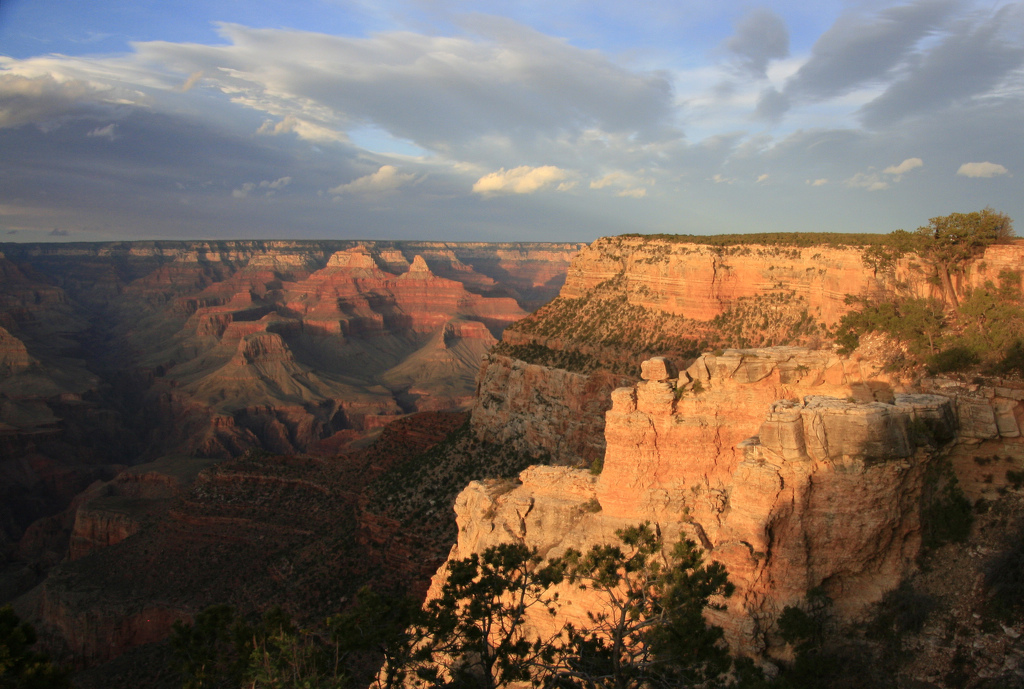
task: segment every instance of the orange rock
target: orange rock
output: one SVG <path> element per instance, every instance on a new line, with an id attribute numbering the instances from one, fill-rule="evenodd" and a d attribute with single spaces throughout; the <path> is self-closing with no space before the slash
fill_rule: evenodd
<path id="1" fill-rule="evenodd" d="M 953 403 L 945 396 L 895 394 L 891 403 L 850 401 L 850 385 L 830 383 L 825 371 L 842 370 L 846 362 L 830 352 L 783 347 L 754 350 L 727 350 L 719 356 L 704 355 L 688 370 L 706 382 L 699 394 L 682 387 L 677 400 L 676 381 L 646 381 L 610 392 L 611 408 L 606 414 L 604 471 L 596 481 L 586 471 L 538 466 L 521 473 L 519 487 L 473 482 L 455 502 L 460 537 L 451 557 L 462 557 L 503 541 L 522 541 L 548 557 L 612 540 L 615 529 L 645 521 L 655 522 L 668 540 L 689 536 L 726 566 L 737 589 L 725 612 L 710 616 L 724 627 L 734 649 L 757 655 L 769 648 L 771 623 L 785 605 L 797 604 L 811 587 L 823 585 L 842 615 L 855 615 L 890 589 L 912 568 L 920 543 L 920 502 L 924 472 L 932 456 L 931 447 L 916 447 L 910 426 L 930 428 L 935 438 L 952 439 L 956 424 Z M 591 594 L 566 587 L 559 592 L 563 607 L 558 617 L 538 616 L 531 623 L 549 633 L 566 620 L 582 619 L 599 603 Z M 879 367 L 866 360 L 858 362 L 859 377 L 886 388 L 889 382 Z M 444 577 L 443 568 L 435 580 L 435 591 Z"/>

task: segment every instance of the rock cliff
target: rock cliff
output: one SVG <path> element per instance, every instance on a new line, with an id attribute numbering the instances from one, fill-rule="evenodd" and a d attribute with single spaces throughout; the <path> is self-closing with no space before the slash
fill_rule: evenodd
<path id="1" fill-rule="evenodd" d="M 449 558 L 460 558 L 500 542 L 521 541 L 547 557 L 612 541 L 615 529 L 645 521 L 653 521 L 668 539 L 690 537 L 726 566 L 738 590 L 723 613 L 710 613 L 711 620 L 724 627 L 733 648 L 753 655 L 773 651 L 773 623 L 785 605 L 797 605 L 811 587 L 822 586 L 844 618 L 857 617 L 914 569 L 922 538 L 922 514 L 934 494 L 938 467 L 954 458 L 954 468 L 966 479 L 982 438 L 1000 439 L 1016 463 L 1024 463 L 1016 421 L 1024 411 L 1013 397 L 1022 391 L 1005 389 L 998 399 L 984 391 L 954 390 L 935 381 L 923 391 L 907 389 L 869 360 L 843 358 L 829 351 L 779 347 L 702 355 L 682 374 L 662 359 L 645 362 L 641 382 L 614 390 L 606 417 L 604 469 L 600 476 L 567 467 L 533 467 L 521 473 L 518 484 L 474 482 L 455 501 L 459 538 Z M 532 623 L 548 630 L 566 620 L 582 620 L 595 603 L 569 587 L 561 592 L 562 610 L 557 618 L 537 617 Z M 435 591 L 444 575 L 444 567 L 435 578 Z M 977 484 L 964 480 L 970 496 Z"/>
<path id="2" fill-rule="evenodd" d="M 910 253 L 884 269 L 874 269 L 865 258 L 865 246 L 710 245 L 679 239 L 624 236 L 599 239 L 576 255 L 558 298 L 506 330 L 481 374 L 482 383 L 473 422 L 482 437 L 500 436 L 508 426 L 523 426 L 523 400 L 488 388 L 487 382 L 510 379 L 513 359 L 550 369 L 553 380 L 565 376 L 557 370 L 593 376 L 596 371 L 638 378 L 638 362 L 652 356 L 665 356 L 681 361 L 718 349 L 788 345 L 818 346 L 829 339 L 829 329 L 853 307 L 846 297 L 908 296 L 939 297 L 941 292 L 918 257 Z M 958 297 L 1007 269 L 1017 270 L 1024 261 L 1024 241 L 987 247 L 983 255 L 965 263 L 952 280 Z M 572 451 L 566 443 L 558 459 L 571 463 L 589 463 L 595 451 L 600 455 L 604 418 L 611 397 L 587 405 L 598 413 L 583 415 L 574 412 L 571 423 L 593 441 Z M 546 399 L 546 412 L 531 420 L 531 438 L 556 438 L 571 420 L 561 411 L 575 409 L 576 386 L 549 386 L 566 392 L 563 399 Z M 530 450 L 538 456 L 545 450 L 540 444 Z M 531 378 L 538 382 L 544 375 L 535 369 Z"/>

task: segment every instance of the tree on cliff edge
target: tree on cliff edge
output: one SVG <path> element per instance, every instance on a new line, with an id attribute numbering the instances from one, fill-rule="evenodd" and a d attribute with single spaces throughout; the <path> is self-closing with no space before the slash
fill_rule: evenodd
<path id="1" fill-rule="evenodd" d="M 423 686 L 468 687 L 490 689 L 516 681 L 554 688 L 635 689 L 642 687 L 711 687 L 721 683 L 733 664 L 721 628 L 709 625 L 703 615 L 706 608 L 720 609 L 733 588 L 721 563 L 704 563 L 703 554 L 692 541 L 682 541 L 667 551 L 660 533 L 646 523 L 615 532 L 622 544 L 594 546 L 586 554 L 574 551 L 542 565 L 538 556 L 521 544 L 504 544 L 449 564 L 449 576 L 441 596 L 428 603 L 419 665 L 411 672 Z M 549 586 L 565 581 L 595 593 L 601 607 L 588 613 L 588 623 L 579 627 L 567 623 L 548 639 L 539 639 L 525 628 L 527 610 L 537 606 L 554 616 L 560 602 Z M 742 666 L 736 674 L 742 677 L 752 667 Z"/>
<path id="2" fill-rule="evenodd" d="M 953 213 L 949 215 L 931 218 L 928 226 L 920 227 L 917 232 L 923 239 L 922 253 L 935 267 L 936 275 L 944 297 L 953 307 L 959 307 L 959 302 L 952 284 L 951 275 L 962 272 L 966 261 L 979 255 L 991 244 L 1008 241 L 1014 236 L 1012 221 L 1006 214 L 986 208 L 981 211 L 969 213 Z"/>
<path id="3" fill-rule="evenodd" d="M 722 601 L 734 592 L 724 567 L 715 561 L 706 565 L 702 551 L 690 540 L 682 540 L 667 552 L 660 533 L 647 523 L 615 532 L 624 546 L 594 546 L 586 555 L 571 551 L 565 556 L 569 581 L 596 592 L 604 604 L 600 610 L 588 612 L 588 628 L 567 627 L 567 642 L 558 667 L 553 668 L 553 683 L 559 686 L 619 689 L 637 689 L 641 687 L 708 687 L 718 685 L 733 664 L 723 637 L 723 629 L 705 622 L 705 609 L 724 609 Z"/>
<path id="4" fill-rule="evenodd" d="M 541 565 L 541 558 L 523 544 L 508 543 L 488 548 L 482 553 L 447 563 L 448 574 L 440 596 L 427 602 L 420 627 L 421 635 L 409 669 L 417 684 L 430 687 L 450 686 L 492 689 L 514 682 L 530 681 L 540 669 L 553 661 L 559 649 L 558 636 L 548 639 L 532 638 L 524 627 L 528 609 L 539 607 L 554 615 L 557 597 L 547 595 L 549 587 L 563 580 L 564 563 L 557 560 Z"/>

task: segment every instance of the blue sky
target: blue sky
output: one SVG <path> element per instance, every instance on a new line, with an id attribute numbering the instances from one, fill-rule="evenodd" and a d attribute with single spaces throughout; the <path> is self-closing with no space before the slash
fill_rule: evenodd
<path id="1" fill-rule="evenodd" d="M 916 228 L 933 216 L 990 207 L 1024 219 L 1024 3 L 923 0 L 908 2 L 461 2 L 454 0 L 280 2 L 221 0 L 206 3 L 42 0 L 0 0 L 0 241 L 263 237 L 318 237 L 473 240 L 585 240 L 624 232 L 887 231 Z"/>

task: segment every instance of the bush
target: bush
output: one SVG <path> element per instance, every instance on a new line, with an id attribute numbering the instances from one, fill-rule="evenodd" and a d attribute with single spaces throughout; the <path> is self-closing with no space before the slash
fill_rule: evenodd
<path id="1" fill-rule="evenodd" d="M 10 606 L 0 607 L 0 689 L 63 689 L 70 686 L 67 672 L 63 669 L 53 665 L 46 655 L 31 650 L 37 639 L 35 632 L 31 625 L 21 621 Z"/>
<path id="2" fill-rule="evenodd" d="M 931 612 L 936 608 L 936 601 L 932 596 L 914 591 L 908 582 L 903 582 L 898 588 L 886 593 L 878 604 L 875 616 L 868 628 L 868 636 L 882 640 L 898 643 L 906 633 L 920 633 Z"/>
<path id="3" fill-rule="evenodd" d="M 991 372 L 996 375 L 1006 375 L 1011 374 L 1024 375 L 1024 342 L 1017 340 L 1005 350 L 1002 359 L 991 368 Z"/>
<path id="4" fill-rule="evenodd" d="M 967 499 L 959 485 L 956 477 L 948 463 L 935 467 L 926 479 L 927 485 L 923 497 L 926 505 L 922 511 L 923 540 L 925 548 L 936 548 L 950 542 L 963 542 L 969 536 L 974 517 L 971 502 Z"/>
<path id="5" fill-rule="evenodd" d="M 958 372 L 980 363 L 980 356 L 974 351 L 964 346 L 955 346 L 928 357 L 927 366 L 929 373 L 934 374 L 954 372 Z"/>
<path id="6" fill-rule="evenodd" d="M 986 563 L 985 570 L 985 583 L 991 597 L 992 608 L 1006 617 L 1012 617 L 1024 609 L 1024 522 L 1019 522 L 1005 549 Z"/>
<path id="7" fill-rule="evenodd" d="M 1012 485 L 1014 489 L 1020 489 L 1023 484 L 1024 486 L 1024 471 L 1019 471 L 1010 469 L 1006 471 L 1006 481 Z"/>

